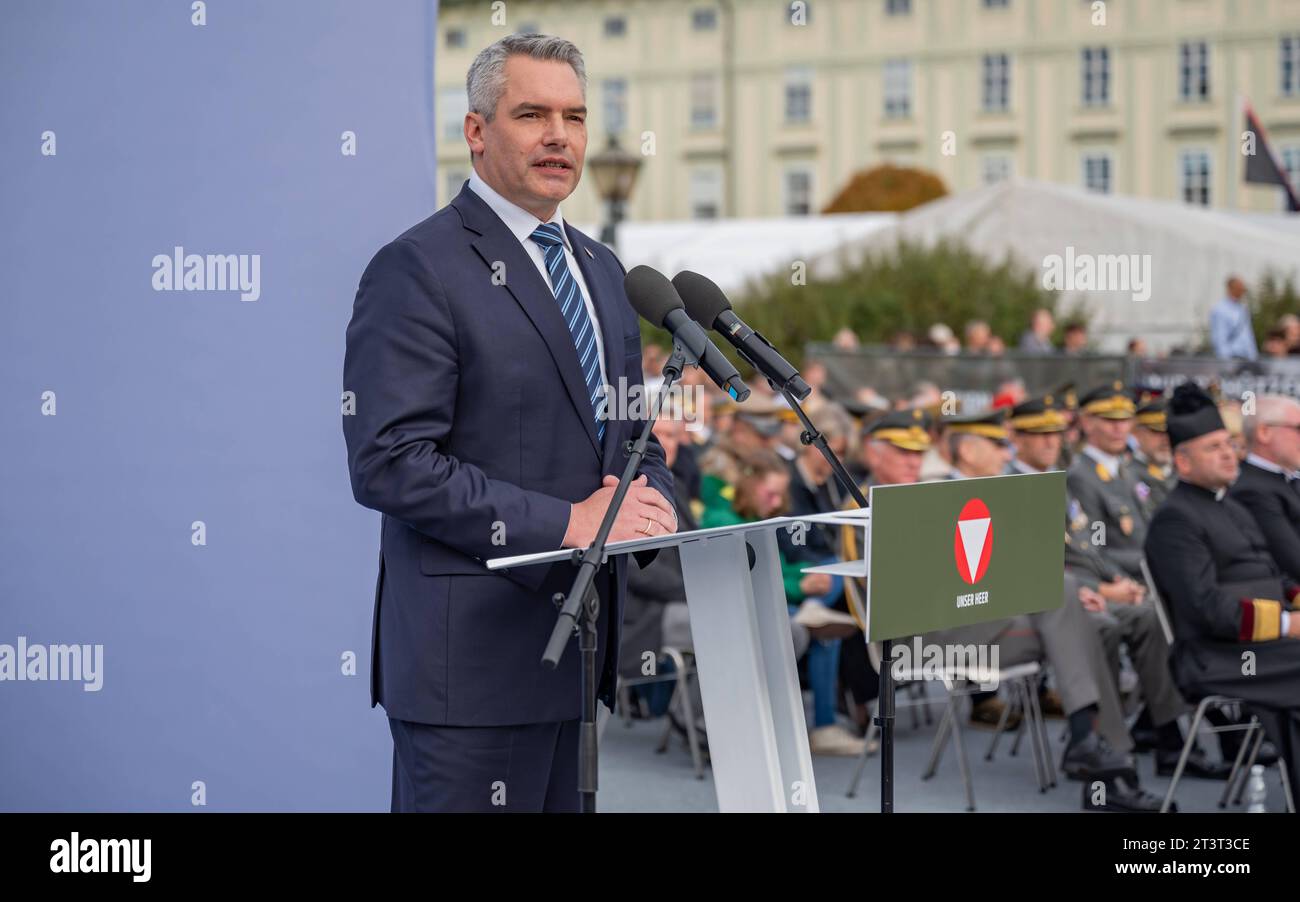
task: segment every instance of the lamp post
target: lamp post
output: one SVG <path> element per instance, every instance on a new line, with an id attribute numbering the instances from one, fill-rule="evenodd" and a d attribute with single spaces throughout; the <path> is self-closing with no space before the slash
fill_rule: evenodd
<path id="1" fill-rule="evenodd" d="M 606 222 L 601 231 L 600 240 L 611 248 L 615 248 L 617 226 L 623 218 L 625 204 L 631 193 L 642 162 L 639 156 L 624 150 L 619 146 L 615 135 L 610 133 L 606 148 L 588 159 L 588 166 L 592 171 L 600 197 L 606 202 L 608 210 Z"/>

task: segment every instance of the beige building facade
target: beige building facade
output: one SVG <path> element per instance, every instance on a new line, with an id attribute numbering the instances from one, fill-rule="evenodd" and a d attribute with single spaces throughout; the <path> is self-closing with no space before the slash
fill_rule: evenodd
<path id="1" fill-rule="evenodd" d="M 646 220 L 797 215 L 818 212 L 856 172 L 887 161 L 932 170 L 953 192 L 1012 176 L 1083 186 L 1098 191 L 1253 211 L 1282 210 L 1281 189 L 1242 183 L 1243 97 L 1252 103 L 1284 168 L 1300 184 L 1300 0 L 766 0 L 689 0 L 444 2 L 437 21 L 434 85 L 440 203 L 452 197 L 470 170 L 462 132 L 467 68 L 478 50 L 511 31 L 537 31 L 565 36 L 583 50 L 588 70 L 589 158 L 613 132 L 623 147 L 642 153 L 644 161 L 627 217 Z M 567 219 L 591 223 L 604 217 L 590 174 L 564 207 Z"/>

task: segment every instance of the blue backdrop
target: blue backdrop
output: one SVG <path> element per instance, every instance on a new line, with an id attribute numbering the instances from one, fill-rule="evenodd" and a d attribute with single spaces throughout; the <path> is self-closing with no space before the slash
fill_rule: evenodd
<path id="1" fill-rule="evenodd" d="M 209 0 L 201 26 L 189 0 L 135 0 L 113 3 L 6 0 L 0 7 L 0 265 L 5 283 L 0 347 L 0 643 L 103 645 L 102 689 L 89 693 L 77 682 L 0 680 L 0 810 L 193 810 L 194 781 L 205 783 L 206 810 L 380 810 L 387 809 L 392 751 L 385 718 L 368 701 L 370 619 L 378 550 L 378 515 L 355 505 L 350 492 L 340 422 L 344 333 L 360 273 L 376 249 L 435 209 L 432 91 L 436 6 L 432 0 Z M 180 246 L 187 255 L 260 255 L 260 298 L 242 302 L 239 290 L 155 291 L 153 259 Z M 192 544 L 194 521 L 206 526 L 206 546 Z M 342 673 L 346 652 L 357 655 L 356 675 Z M 347 131 L 355 134 L 356 155 L 343 153 Z"/>

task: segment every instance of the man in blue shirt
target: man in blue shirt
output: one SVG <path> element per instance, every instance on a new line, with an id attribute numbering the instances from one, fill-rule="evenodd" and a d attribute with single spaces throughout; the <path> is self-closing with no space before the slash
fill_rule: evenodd
<path id="1" fill-rule="evenodd" d="M 1239 277 L 1233 276 L 1226 283 L 1227 296 L 1212 308 L 1210 316 L 1210 335 L 1212 347 L 1216 357 L 1223 359 L 1241 358 L 1253 361 L 1257 359 L 1258 353 L 1249 310 L 1245 303 L 1246 286 Z"/>

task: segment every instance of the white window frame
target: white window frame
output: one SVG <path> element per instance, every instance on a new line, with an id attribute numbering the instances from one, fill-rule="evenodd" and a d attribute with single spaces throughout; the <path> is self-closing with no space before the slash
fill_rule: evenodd
<path id="1" fill-rule="evenodd" d="M 1114 190 L 1114 154 L 1108 150 L 1085 151 L 1080 158 L 1081 183 L 1086 190 L 1103 194 L 1111 194 Z M 1104 186 L 1099 187 L 1094 184 L 1094 164 L 1104 169 Z"/>
<path id="2" fill-rule="evenodd" d="M 1279 36 L 1279 92 L 1282 96 L 1289 97 L 1300 96 L 1300 33 Z"/>
<path id="3" fill-rule="evenodd" d="M 1097 107 L 1108 106 L 1111 101 L 1111 73 L 1109 48 L 1105 46 L 1083 47 L 1080 52 L 1081 76 L 1081 101 L 1084 107 Z"/>
<path id="4" fill-rule="evenodd" d="M 691 76 L 689 88 L 690 94 L 689 104 L 690 128 L 694 131 L 704 131 L 718 128 L 718 82 L 715 73 L 696 73 Z"/>
<path id="5" fill-rule="evenodd" d="M 1178 198 L 1187 205 L 1210 207 L 1213 202 L 1213 189 L 1214 165 L 1213 156 L 1208 148 L 1200 147 L 1189 147 L 1179 151 L 1177 160 Z M 1204 163 L 1203 172 L 1195 172 L 1188 167 L 1194 159 L 1203 159 Z M 1198 197 L 1203 194 L 1204 198 L 1203 204 Z"/>
<path id="6" fill-rule="evenodd" d="M 783 99 L 784 120 L 786 124 L 806 124 L 812 121 L 813 105 L 813 70 L 806 66 L 787 67 L 784 78 Z"/>
<path id="7" fill-rule="evenodd" d="M 1003 151 L 984 153 L 980 159 L 980 179 L 982 185 L 989 185 L 1008 180 L 1014 177 L 1014 157 L 1011 153 Z M 995 169 L 1001 172 L 995 173 Z"/>
<path id="8" fill-rule="evenodd" d="M 907 58 L 885 59 L 882 69 L 882 85 L 883 89 L 882 106 L 883 116 L 888 119 L 907 119 L 912 117 L 912 61 Z"/>
<path id="9" fill-rule="evenodd" d="M 1207 40 L 1191 40 L 1180 42 L 1178 52 L 1178 82 L 1179 100 L 1186 103 L 1207 102 L 1212 96 L 1210 64 L 1210 46 Z"/>
<path id="10" fill-rule="evenodd" d="M 438 90 L 438 138 L 442 141 L 454 141 L 463 140 L 463 120 L 468 111 L 468 98 L 464 86 L 450 86 Z"/>
<path id="11" fill-rule="evenodd" d="M 1300 144 L 1285 144 L 1278 147 L 1278 163 L 1284 175 L 1288 178 L 1293 190 L 1300 191 Z M 1284 212 L 1288 210 L 1288 201 L 1285 189 L 1279 189 L 1279 209 Z"/>
<path id="12" fill-rule="evenodd" d="M 984 53 L 981 63 L 981 108 L 984 112 L 997 113 L 1009 111 L 1011 106 L 1011 58 L 1008 52 Z"/>
<path id="13" fill-rule="evenodd" d="M 722 213 L 722 172 L 718 166 L 697 166 L 690 169 L 688 192 L 691 219 L 717 219 Z M 701 211 L 707 207 L 712 207 L 712 212 L 707 214 Z"/>
<path id="14" fill-rule="evenodd" d="M 815 186 L 813 167 L 808 164 L 795 164 L 785 167 L 782 176 L 782 207 L 785 216 L 813 215 L 816 211 L 814 206 Z M 792 183 L 792 179 L 799 176 L 803 176 L 807 184 L 801 189 L 797 189 Z M 793 208 L 797 201 L 806 206 L 806 210 L 801 212 Z M 807 195 L 803 199 L 796 198 L 796 190 Z"/>
<path id="15" fill-rule="evenodd" d="M 608 134 L 622 134 L 627 126 L 628 83 L 626 78 L 620 77 L 602 79 L 601 88 L 602 115 L 604 131 Z"/>

